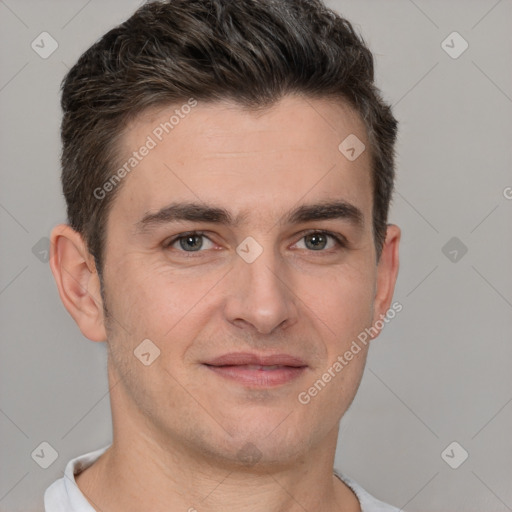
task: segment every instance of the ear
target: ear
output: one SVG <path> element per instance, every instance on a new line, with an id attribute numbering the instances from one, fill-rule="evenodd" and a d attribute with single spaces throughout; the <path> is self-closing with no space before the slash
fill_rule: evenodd
<path id="1" fill-rule="evenodd" d="M 51 233 L 50 266 L 57 285 L 60 297 L 65 307 L 77 324 L 84 336 L 93 341 L 106 341 L 107 337 L 104 324 L 103 303 L 100 293 L 100 282 L 93 257 L 89 252 L 82 236 L 68 225 L 62 224 L 55 227 Z"/>
<path id="2" fill-rule="evenodd" d="M 399 267 L 399 245 L 401 234 L 400 230 L 397 225 L 388 224 L 386 237 L 377 267 L 376 289 L 374 303 L 373 320 L 372 325 L 375 326 L 378 321 L 382 321 L 390 307 L 393 295 Z M 371 337 L 379 336 L 377 335 Z"/>

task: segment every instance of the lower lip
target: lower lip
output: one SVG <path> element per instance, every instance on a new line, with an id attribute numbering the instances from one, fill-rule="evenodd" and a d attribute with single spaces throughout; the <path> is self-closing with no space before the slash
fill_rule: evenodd
<path id="1" fill-rule="evenodd" d="M 206 365 L 210 370 L 227 379 L 233 380 L 242 384 L 255 387 L 271 387 L 285 384 L 292 381 L 300 376 L 306 369 L 306 367 L 298 367 L 282 366 L 274 369 L 266 370 L 250 368 L 244 365 L 228 366 L 216 366 Z"/>

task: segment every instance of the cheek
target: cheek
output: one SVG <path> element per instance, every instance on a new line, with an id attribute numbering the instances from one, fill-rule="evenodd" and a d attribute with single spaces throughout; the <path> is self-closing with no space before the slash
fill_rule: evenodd
<path id="1" fill-rule="evenodd" d="M 110 293 L 114 313 L 130 332 L 130 337 L 138 339 L 150 338 L 164 345 L 169 338 L 173 338 L 174 333 L 193 328 L 200 325 L 198 320 L 211 292 L 219 280 L 219 275 L 203 275 L 199 279 L 185 273 L 170 269 L 168 265 L 152 264 L 141 257 L 119 266 L 118 271 L 109 281 L 109 288 L 115 292 Z M 193 332 L 189 335 L 193 339 Z"/>
<path id="2" fill-rule="evenodd" d="M 342 345 L 347 339 L 357 335 L 360 331 L 369 326 L 372 320 L 373 312 L 374 286 L 374 272 L 370 269 L 363 270 L 355 268 L 340 268 L 339 271 L 330 270 L 323 276 L 310 277 L 305 275 L 301 278 L 301 285 L 302 293 L 299 295 L 306 305 L 323 323 L 329 334 L 327 338 L 331 340 L 335 337 L 336 342 Z"/>
<path id="3" fill-rule="evenodd" d="M 349 406 L 357 391 L 364 369 L 369 344 L 360 341 L 358 337 L 372 323 L 374 290 L 374 270 L 369 265 L 365 269 L 353 267 L 343 269 L 346 271 L 333 274 L 328 281 L 323 293 L 309 296 L 311 307 L 317 304 L 315 312 L 321 321 L 317 322 L 317 329 L 321 329 L 321 337 L 326 347 L 326 357 L 321 367 L 316 370 L 310 389 L 315 396 L 316 407 L 329 412 L 334 420 Z"/>
<path id="4" fill-rule="evenodd" d="M 318 336 L 319 343 L 323 344 L 324 353 L 320 364 L 316 367 L 309 381 L 298 398 L 301 404 L 309 403 L 312 410 L 323 416 L 327 425 L 338 421 L 351 403 L 358 389 L 364 370 L 369 345 L 366 340 L 362 341 L 359 337 L 372 322 L 372 295 L 367 286 L 358 285 L 350 286 L 351 281 L 340 278 L 332 281 L 324 293 L 310 296 L 308 300 L 315 314 L 308 313 L 314 323 L 313 328 Z"/>

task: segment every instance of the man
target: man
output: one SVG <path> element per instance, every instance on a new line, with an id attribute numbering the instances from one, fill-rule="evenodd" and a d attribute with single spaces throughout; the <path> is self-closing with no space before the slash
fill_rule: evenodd
<path id="1" fill-rule="evenodd" d="M 113 422 L 113 443 L 69 462 L 64 476 L 45 491 L 46 511 L 266 511 L 380 512 L 398 510 L 377 500 L 347 476 L 332 473 L 340 420 L 353 400 L 362 376 L 370 339 L 376 337 L 389 312 L 398 268 L 399 228 L 386 224 L 394 177 L 393 154 L 397 123 L 373 83 L 373 57 L 350 24 L 316 0 L 174 0 L 147 4 L 85 52 L 63 81 L 62 178 L 70 223 L 53 229 L 51 265 L 62 301 L 87 339 L 108 344 L 108 372 Z"/>

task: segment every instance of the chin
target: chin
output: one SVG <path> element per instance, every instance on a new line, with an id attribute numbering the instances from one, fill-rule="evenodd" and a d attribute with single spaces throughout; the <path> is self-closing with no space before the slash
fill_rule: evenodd
<path id="1" fill-rule="evenodd" d="M 302 459 L 312 443 L 312 439 L 304 429 L 304 424 L 301 429 L 296 425 L 286 425 L 286 420 L 282 422 L 286 415 L 282 415 L 279 421 L 269 421 L 270 418 L 261 419 L 260 423 L 239 423 L 235 429 L 229 429 L 230 434 L 224 432 L 218 442 L 212 443 L 213 437 L 202 440 L 208 443 L 207 451 L 218 461 L 223 459 L 227 465 L 249 469 L 257 472 L 260 468 L 263 474 L 270 468 L 284 467 L 296 463 Z"/>

